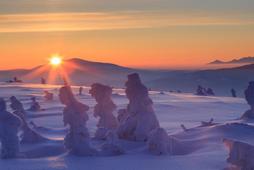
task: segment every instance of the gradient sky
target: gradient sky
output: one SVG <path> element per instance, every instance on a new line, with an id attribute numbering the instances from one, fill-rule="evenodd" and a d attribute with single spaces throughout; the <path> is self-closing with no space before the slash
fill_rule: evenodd
<path id="1" fill-rule="evenodd" d="M 229 60 L 235 58 L 247 56 L 254 56 L 254 0 L 248 0 L 130 0 L 43 0 L 39 1 L 31 0 L 0 0 L 0 69 L 23 68 L 28 68 L 48 62 L 47 60 L 51 54 L 58 53 L 67 58 L 78 57 L 89 60 L 116 63 L 124 66 L 139 67 L 162 68 L 187 68 L 198 67 L 205 63 L 215 59 Z"/>

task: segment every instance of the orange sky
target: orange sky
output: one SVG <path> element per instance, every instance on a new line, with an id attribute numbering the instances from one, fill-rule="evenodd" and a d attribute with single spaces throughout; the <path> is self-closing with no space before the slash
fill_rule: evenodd
<path id="1" fill-rule="evenodd" d="M 28 68 L 45 63 L 51 54 L 58 53 L 62 55 L 66 58 L 78 57 L 89 60 L 95 61 L 110 62 L 126 66 L 139 67 L 157 67 L 161 68 L 190 67 L 204 64 L 216 58 L 228 60 L 233 58 L 252 55 L 253 53 L 254 26 L 238 27 L 232 28 L 229 26 L 211 27 L 203 26 L 191 26 L 187 27 L 177 26 L 165 28 L 151 29 L 115 30 L 97 31 L 63 32 L 39 33 L 12 33 L 0 34 L 1 69 L 20 68 Z"/>
<path id="2" fill-rule="evenodd" d="M 110 0 L 107 7 L 101 6 L 96 3 L 92 4 L 88 3 L 83 7 L 91 7 L 91 9 L 81 10 L 79 7 L 86 1 L 74 0 L 72 5 L 65 0 L 55 3 L 46 1 L 51 3 L 40 4 L 29 2 L 32 4 L 22 3 L 18 0 L 16 5 L 20 6 L 19 10 L 13 12 L 10 1 L 4 0 L 0 3 L 0 69 L 29 68 L 42 64 L 47 63 L 51 54 L 60 53 L 65 59 L 77 57 L 93 61 L 109 62 L 125 66 L 134 67 L 157 68 L 197 68 L 212 60 L 218 59 L 225 60 L 249 56 L 254 56 L 254 22 L 253 17 L 254 12 L 244 0 L 240 3 L 234 0 L 230 9 L 225 0 L 219 1 L 215 0 L 213 5 L 211 1 L 190 0 L 195 4 L 184 5 L 175 0 L 166 1 L 160 0 L 163 5 L 154 7 L 153 1 L 146 3 L 142 0 L 138 1 L 126 1 L 122 0 L 118 7 Z M 133 10 L 133 4 L 139 2 L 135 5 L 138 9 Z M 222 2 L 221 9 L 217 7 L 218 3 Z M 202 2 L 207 1 L 208 5 Z M 185 8 L 184 13 L 181 8 Z"/>

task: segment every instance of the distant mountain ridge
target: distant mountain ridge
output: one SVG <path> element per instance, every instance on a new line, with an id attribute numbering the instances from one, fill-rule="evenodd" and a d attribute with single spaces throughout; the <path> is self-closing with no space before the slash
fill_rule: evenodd
<path id="1" fill-rule="evenodd" d="M 243 64 L 254 63 L 254 56 L 248 56 L 250 57 L 245 57 L 238 59 L 234 59 L 230 61 L 226 61 L 216 60 L 209 63 L 207 64 Z"/>
<path id="2" fill-rule="evenodd" d="M 127 75 L 135 72 L 139 73 L 144 81 L 155 77 L 159 77 L 163 71 L 151 71 L 147 70 L 135 69 L 130 68 L 121 66 L 115 64 L 98 62 L 89 61 L 77 58 L 73 58 L 64 61 L 63 66 L 65 67 L 69 77 L 72 83 L 76 85 L 90 85 L 95 82 L 121 87 L 123 86 Z M 4 82 L 14 78 L 12 77 L 17 77 L 25 82 L 34 83 L 40 83 L 40 79 L 50 77 L 51 66 L 46 64 L 47 65 L 42 65 L 29 69 L 6 70 L 0 71 L 0 81 Z M 62 77 L 58 76 L 54 83 L 61 84 L 63 83 Z"/>
<path id="3" fill-rule="evenodd" d="M 174 91 L 179 90 L 183 92 L 195 92 L 197 85 L 201 85 L 205 87 L 209 87 L 213 89 L 217 95 L 229 96 L 231 87 L 237 90 L 238 95 L 242 95 L 244 90 L 247 86 L 249 81 L 254 80 L 254 64 L 250 64 L 237 67 L 220 69 L 210 70 L 188 71 L 170 71 L 148 70 L 143 70 L 124 67 L 109 63 L 105 63 L 88 61 L 76 58 L 75 58 L 64 61 L 67 65 L 73 65 L 75 66 L 71 72 L 67 73 L 73 85 L 84 85 L 88 86 L 94 83 L 101 83 L 116 87 L 124 87 L 127 77 L 127 75 L 135 72 L 140 74 L 142 80 L 148 88 L 159 90 Z M 29 83 L 40 83 L 40 78 L 43 77 L 45 78 L 50 77 L 50 66 L 42 65 L 29 69 L 21 69 L 0 71 L 0 81 L 4 82 L 16 76 L 17 77 Z M 57 77 L 56 82 L 58 84 L 63 84 L 62 78 Z M 32 77 L 28 75 L 33 75 Z"/>
<path id="4" fill-rule="evenodd" d="M 231 96 L 230 89 L 233 88 L 236 90 L 239 96 L 243 96 L 243 92 L 248 85 L 248 81 L 254 81 L 254 64 L 249 64 L 247 65 L 231 68 L 227 68 L 212 70 L 206 70 L 187 72 L 183 73 L 171 74 L 167 76 L 147 83 L 152 87 L 166 90 L 167 89 L 172 89 L 177 90 L 175 89 L 183 90 L 189 92 L 195 92 L 197 85 L 201 85 L 205 87 L 209 87 L 213 89 L 217 95 Z"/>

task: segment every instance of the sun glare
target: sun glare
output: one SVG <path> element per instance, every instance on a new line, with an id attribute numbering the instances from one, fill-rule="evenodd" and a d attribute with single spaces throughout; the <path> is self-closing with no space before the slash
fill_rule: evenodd
<path id="1" fill-rule="evenodd" d="M 54 66 L 59 66 L 62 62 L 62 58 L 59 56 L 52 56 L 50 60 L 50 64 Z"/>

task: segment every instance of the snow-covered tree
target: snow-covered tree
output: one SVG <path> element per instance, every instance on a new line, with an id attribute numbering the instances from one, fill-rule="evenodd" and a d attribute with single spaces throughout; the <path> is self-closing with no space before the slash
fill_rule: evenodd
<path id="1" fill-rule="evenodd" d="M 250 106 L 250 110 L 248 110 L 243 114 L 241 118 L 244 119 L 254 119 L 254 81 L 250 81 L 252 82 L 249 82 L 249 86 L 248 87 L 245 91 L 245 98 L 248 103 Z"/>
<path id="2" fill-rule="evenodd" d="M 148 90 L 142 83 L 138 74 L 136 73 L 128 75 L 128 79 L 125 85 L 126 87 L 126 95 L 129 100 L 129 103 L 127 107 L 126 111 L 128 114 L 128 118 L 122 123 L 121 124 L 118 130 L 118 134 L 120 138 L 127 139 L 131 140 L 146 141 L 150 132 L 155 129 L 159 127 L 159 123 L 153 109 L 153 103 L 149 96 L 148 91 Z M 125 111 L 120 111 L 123 112 Z"/>
<path id="3" fill-rule="evenodd" d="M 112 88 L 108 86 L 97 83 L 96 83 L 91 86 L 91 90 L 89 92 L 95 99 L 97 103 L 94 109 L 94 115 L 95 117 L 99 117 L 99 121 L 97 125 L 98 128 L 96 132 L 95 137 L 99 139 L 104 139 L 106 138 L 106 134 L 108 130 L 113 130 L 117 128 L 118 126 L 118 122 L 116 118 L 113 114 L 113 112 L 116 108 L 116 106 L 113 102 L 111 98 L 112 94 Z"/>
<path id="4" fill-rule="evenodd" d="M 12 114 L 6 110 L 6 103 L 1 97 L 0 100 L 0 140 L 2 145 L 1 150 L 1 157 L 4 159 L 14 158 L 16 157 L 18 152 L 19 152 L 19 140 L 17 135 L 19 126 L 21 125 L 21 121 L 18 117 L 13 114 Z"/>
<path id="5" fill-rule="evenodd" d="M 40 111 L 41 110 L 41 106 L 40 105 L 37 101 L 35 97 L 32 97 L 31 100 L 32 101 L 31 105 L 29 109 L 29 111 L 35 111 L 33 112 Z"/>
<path id="6" fill-rule="evenodd" d="M 71 86 L 65 86 L 60 89 L 59 99 L 60 98 L 61 103 L 65 105 L 65 107 L 63 112 L 63 116 L 64 126 L 69 125 L 70 129 L 64 140 L 65 147 L 70 151 L 70 153 L 80 156 L 85 156 L 92 155 L 96 154 L 96 151 L 92 148 L 90 146 L 90 138 L 88 130 L 86 126 L 86 122 L 88 121 L 88 116 L 86 112 L 90 109 L 89 108 L 88 106 L 81 103 L 76 100 L 71 90 Z"/>

